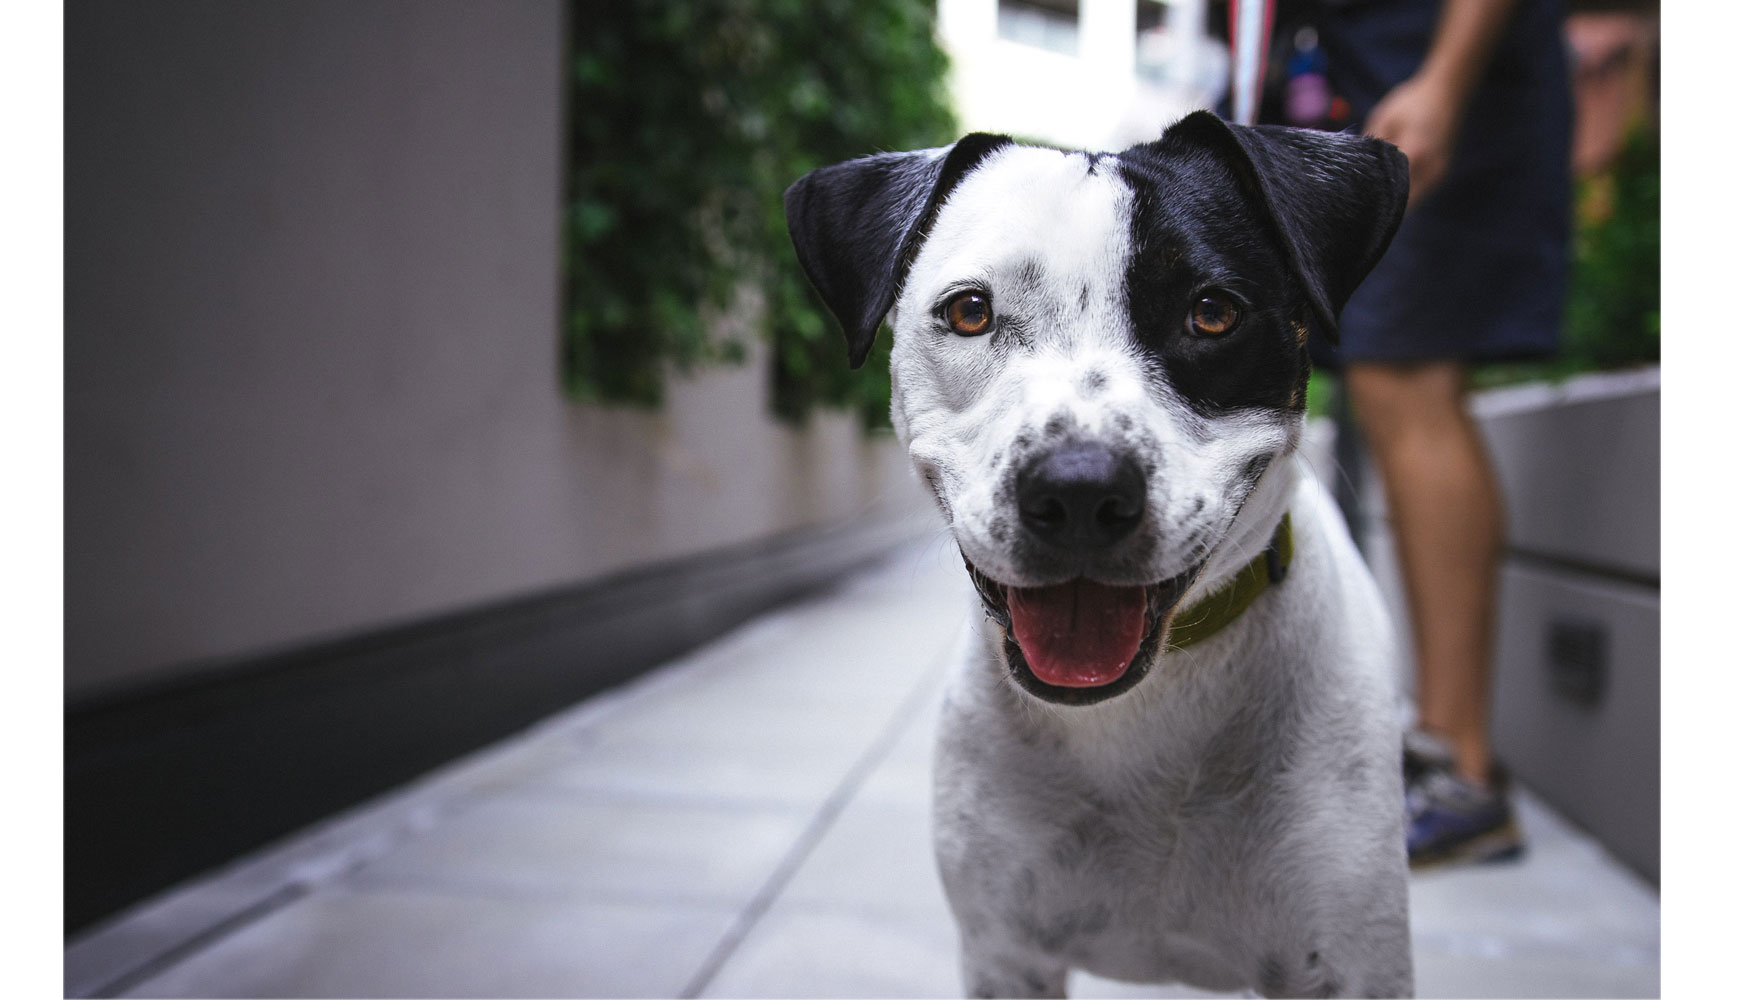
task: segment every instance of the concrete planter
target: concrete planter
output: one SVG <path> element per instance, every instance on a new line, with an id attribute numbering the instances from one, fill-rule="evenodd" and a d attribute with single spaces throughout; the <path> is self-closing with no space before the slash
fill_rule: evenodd
<path id="1" fill-rule="evenodd" d="M 1513 773 L 1655 884 L 1659 878 L 1660 758 L 1659 616 L 1660 372 L 1652 369 L 1577 377 L 1561 384 L 1520 386 L 1480 393 L 1472 403 L 1501 476 L 1509 513 L 1509 541 L 1499 592 L 1493 714 L 1496 751 Z M 1407 637 L 1390 526 L 1377 483 L 1368 483 L 1364 548 Z M 1405 690 L 1414 682 L 1407 654 L 1404 661 Z"/>

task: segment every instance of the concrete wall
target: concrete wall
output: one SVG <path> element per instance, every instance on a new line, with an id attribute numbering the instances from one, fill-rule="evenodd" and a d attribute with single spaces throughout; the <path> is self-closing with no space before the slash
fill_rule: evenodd
<path id="1" fill-rule="evenodd" d="M 763 366 L 716 372 L 679 384 L 663 413 L 576 406 L 562 398 L 557 367 L 563 136 L 563 4 L 557 0 L 509 2 L 80 2 L 66 8 L 66 692 L 73 697 L 268 651 L 596 578 L 627 567 L 826 522 L 921 511 L 924 502 L 893 442 L 868 441 L 842 416 L 794 432 L 765 417 Z"/>

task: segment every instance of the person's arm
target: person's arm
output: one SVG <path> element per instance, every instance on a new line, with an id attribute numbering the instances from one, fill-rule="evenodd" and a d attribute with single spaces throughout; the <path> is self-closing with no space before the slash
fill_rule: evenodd
<path id="1" fill-rule="evenodd" d="M 1366 133 L 1391 142 L 1404 152 L 1410 167 L 1409 203 L 1413 206 L 1433 188 L 1445 174 L 1466 106 L 1491 57 L 1516 0 L 1444 0 L 1430 51 L 1415 74 L 1385 95 L 1367 119 Z"/>

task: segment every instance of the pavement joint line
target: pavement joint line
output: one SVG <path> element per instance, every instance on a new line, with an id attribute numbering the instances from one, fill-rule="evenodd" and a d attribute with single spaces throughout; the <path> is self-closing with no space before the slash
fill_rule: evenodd
<path id="1" fill-rule="evenodd" d="M 373 836 L 350 835 L 343 843 L 313 859 L 294 864 L 280 885 L 260 898 L 211 921 L 176 942 L 156 951 L 82 996 L 105 997 L 118 995 L 177 965 L 203 949 L 268 916 L 324 886 L 333 884 L 388 854 L 406 841 L 422 835 L 435 825 L 432 817 L 451 811 L 454 802 L 427 802 L 420 790 L 392 792 L 397 818 L 390 828 Z M 386 806 L 378 803 L 332 816 L 328 822 L 341 826 Z M 268 848 L 268 855 L 285 848 Z M 213 881 L 223 881 L 224 874 L 217 874 Z M 185 891 L 172 889 L 166 895 Z"/>
<path id="2" fill-rule="evenodd" d="M 260 919 L 309 893 L 315 886 L 295 883 L 282 886 L 267 896 L 211 925 L 190 937 L 148 958 L 85 995 L 92 997 L 114 997 L 173 967 L 207 946 Z"/>
<path id="3" fill-rule="evenodd" d="M 440 817 L 455 810 L 456 800 L 425 801 L 430 791 L 417 789 L 392 796 L 398 817 L 388 830 L 370 836 L 350 836 L 340 845 L 317 858 L 294 864 L 282 884 L 261 898 L 220 917 L 176 943 L 154 953 L 87 995 L 93 997 L 115 996 L 171 968 L 200 951 L 325 886 L 335 884 L 432 829 Z M 381 804 L 342 814 L 334 821 L 342 825 L 386 807 Z"/>
<path id="4" fill-rule="evenodd" d="M 747 906 L 739 914 L 679 996 L 683 1000 L 697 1000 L 773 904 L 870 775 L 888 755 L 924 706 L 927 698 L 939 688 L 941 673 L 927 669 L 876 737 L 843 778 Z M 931 664 L 945 663 L 955 648 L 959 637 L 954 635 L 927 661 Z"/>

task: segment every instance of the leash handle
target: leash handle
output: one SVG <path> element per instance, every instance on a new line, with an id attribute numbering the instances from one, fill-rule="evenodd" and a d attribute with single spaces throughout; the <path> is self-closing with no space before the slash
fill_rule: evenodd
<path id="1" fill-rule="evenodd" d="M 1232 109 L 1234 122 L 1244 125 L 1257 124 L 1271 31 L 1275 16 L 1276 0 L 1229 0 L 1229 23 Z"/>

